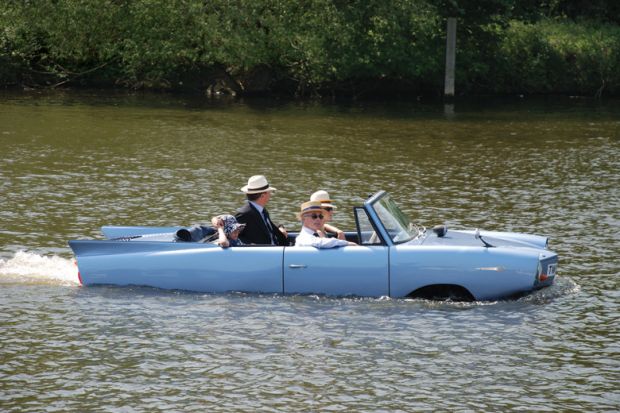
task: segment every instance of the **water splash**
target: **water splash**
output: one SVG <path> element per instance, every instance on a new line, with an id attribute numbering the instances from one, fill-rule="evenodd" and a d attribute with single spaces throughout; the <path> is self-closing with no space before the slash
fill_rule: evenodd
<path id="1" fill-rule="evenodd" d="M 63 258 L 56 256 L 49 257 L 24 251 L 18 251 L 12 258 L 6 259 L 0 259 L 0 284 L 12 283 L 35 284 L 58 285 L 79 285 L 78 270 L 73 260 Z"/>

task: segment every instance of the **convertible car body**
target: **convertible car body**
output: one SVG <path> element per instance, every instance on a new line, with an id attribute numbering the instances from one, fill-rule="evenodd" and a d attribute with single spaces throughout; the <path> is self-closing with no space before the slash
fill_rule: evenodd
<path id="1" fill-rule="evenodd" d="M 356 231 L 346 232 L 346 238 L 360 245 L 329 249 L 288 246 L 243 246 L 224 249 L 211 243 L 181 242 L 176 234 L 184 227 L 102 227 L 106 240 L 77 240 L 68 242 L 75 254 L 82 284 L 136 285 L 205 292 L 245 292 L 291 294 L 318 294 L 345 296 L 451 298 L 457 300 L 492 300 L 518 296 L 552 284 L 557 272 L 557 255 L 547 248 L 547 237 L 505 232 L 448 230 L 444 225 L 429 230 L 413 225 L 385 191 L 380 191 L 365 201 L 363 205 L 354 208 Z M 288 235 L 293 245 L 296 232 Z"/>

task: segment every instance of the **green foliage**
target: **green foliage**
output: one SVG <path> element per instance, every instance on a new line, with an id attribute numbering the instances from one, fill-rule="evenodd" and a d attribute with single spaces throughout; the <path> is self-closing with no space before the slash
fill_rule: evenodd
<path id="1" fill-rule="evenodd" d="M 70 2 L 58 2 L 47 0 L 39 0 L 35 4 L 25 3 L 10 3 L 0 18 L 1 27 L 5 27 L 2 34 L 4 56 L 24 73 L 25 80 L 38 81 L 46 78 L 48 82 L 61 80 L 84 70 L 91 69 L 93 65 L 104 64 L 114 57 L 115 49 L 114 40 L 120 36 L 114 34 L 117 8 L 100 1 L 95 8 L 95 2 L 82 1 Z"/>
<path id="2" fill-rule="evenodd" d="M 276 41 L 274 49 L 279 51 L 277 62 L 304 89 L 315 90 L 344 83 L 350 84 L 371 79 L 425 80 L 436 75 L 441 64 L 442 54 L 440 46 L 443 42 L 441 30 L 442 23 L 432 8 L 425 1 L 407 0 L 387 3 L 380 1 L 352 1 L 339 3 L 327 0 L 316 0 L 302 5 L 291 2 L 281 13 L 281 20 L 273 26 L 278 28 L 273 37 Z"/>
<path id="3" fill-rule="evenodd" d="M 594 94 L 603 92 L 617 94 L 620 90 L 620 73 L 617 69 L 620 65 L 620 27 L 609 24 L 578 24 L 574 22 L 546 20 L 536 24 L 512 23 L 506 32 L 499 50 L 499 66 L 495 80 L 499 90 L 523 93 L 569 93 Z"/>
<path id="4" fill-rule="evenodd" d="M 457 91 L 468 93 L 484 92 L 555 93 L 619 93 L 617 72 L 620 34 L 610 7 L 615 7 L 610 0 L 554 0 L 542 2 L 538 0 L 309 0 L 301 2 L 278 0 L 0 0 L 0 85 L 21 85 L 104 84 L 135 88 L 157 88 L 172 89 L 191 87 L 202 90 L 222 78 L 234 89 L 250 91 L 253 78 L 262 73 L 268 77 L 256 90 L 278 89 L 302 95 L 332 92 L 351 94 L 376 91 L 387 85 L 395 90 L 430 90 L 439 95 L 443 82 L 446 16 L 457 16 Z M 583 16 L 599 23 L 588 23 L 575 11 L 583 7 Z"/>

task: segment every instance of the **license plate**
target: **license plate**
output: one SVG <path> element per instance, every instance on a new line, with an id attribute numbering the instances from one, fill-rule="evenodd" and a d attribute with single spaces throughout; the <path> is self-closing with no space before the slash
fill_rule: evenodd
<path id="1" fill-rule="evenodd" d="M 555 263 L 553 264 L 549 264 L 547 268 L 547 273 L 545 274 L 549 277 L 554 277 L 556 274 L 557 268 L 557 264 Z"/>

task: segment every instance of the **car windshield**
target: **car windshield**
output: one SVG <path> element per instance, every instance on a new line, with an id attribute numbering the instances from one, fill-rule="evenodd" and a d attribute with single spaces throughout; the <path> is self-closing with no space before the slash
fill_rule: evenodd
<path id="1" fill-rule="evenodd" d="M 379 218 L 392 240 L 395 244 L 407 242 L 417 237 L 420 233 L 420 231 L 400 209 L 392 199 L 387 195 L 385 195 L 372 205 Z"/>

